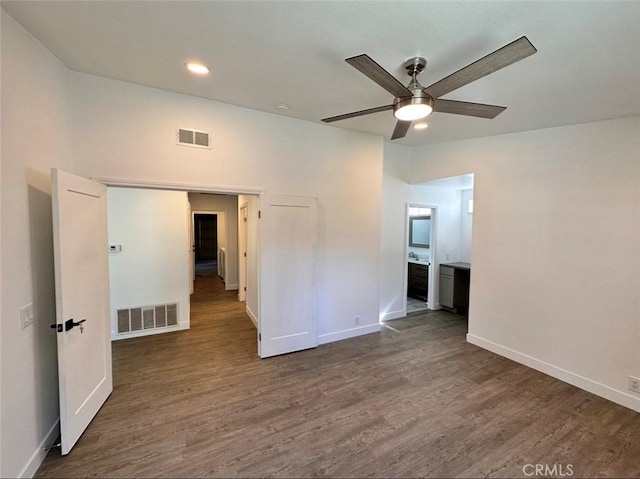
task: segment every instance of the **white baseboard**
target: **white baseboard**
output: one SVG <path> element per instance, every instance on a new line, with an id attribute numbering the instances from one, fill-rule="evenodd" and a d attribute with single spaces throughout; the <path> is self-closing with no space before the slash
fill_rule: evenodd
<path id="1" fill-rule="evenodd" d="M 59 419 L 57 419 L 44 438 L 32 455 L 27 463 L 18 476 L 20 478 L 33 478 L 46 456 L 48 451 L 45 450 L 45 447 L 52 445 L 59 435 Z"/>
<path id="2" fill-rule="evenodd" d="M 396 311 L 386 312 L 381 314 L 380 316 L 380 320 L 381 322 L 388 321 L 396 319 L 404 318 L 407 314 L 406 310 L 398 310 Z"/>
<path id="3" fill-rule="evenodd" d="M 340 331 L 332 333 L 323 334 L 318 336 L 318 345 L 351 338 L 372 333 L 379 332 L 381 328 L 380 323 L 375 323 L 377 324 L 361 326 Z"/>
<path id="4" fill-rule="evenodd" d="M 505 357 L 555 378 L 606 399 L 638 412 L 640 412 L 640 398 L 635 397 L 623 391 L 617 390 L 610 387 L 535 358 L 477 336 L 471 334 L 467 334 L 467 342 Z"/>
<path id="5" fill-rule="evenodd" d="M 112 331 L 111 340 L 114 341 L 134 338 L 139 337 L 147 336 L 172 332 L 189 329 L 190 327 L 189 323 L 181 323 L 176 326 L 149 329 L 130 332 L 119 334 Z"/>
<path id="6" fill-rule="evenodd" d="M 258 328 L 258 322 L 257 317 L 255 314 L 247 304 L 246 311 L 246 312 L 249 317 L 254 324 L 257 330 Z"/>
<path id="7" fill-rule="evenodd" d="M 237 290 L 239 289 L 239 285 L 237 283 L 235 284 L 229 284 L 225 283 L 225 290 Z"/>

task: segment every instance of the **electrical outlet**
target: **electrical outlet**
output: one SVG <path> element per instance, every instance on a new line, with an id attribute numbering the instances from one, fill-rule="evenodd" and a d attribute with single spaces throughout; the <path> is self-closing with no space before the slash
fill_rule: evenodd
<path id="1" fill-rule="evenodd" d="M 640 394 L 640 379 L 629 375 L 628 380 L 628 389 L 632 391 Z"/>
<path id="2" fill-rule="evenodd" d="M 33 304 L 29 303 L 28 305 L 23 306 L 20 310 L 20 315 L 21 329 L 25 329 L 33 324 L 34 320 Z"/>
<path id="3" fill-rule="evenodd" d="M 360 323 L 360 317 L 361 316 L 357 315 L 354 317 L 354 321 L 355 325 L 359 325 Z"/>

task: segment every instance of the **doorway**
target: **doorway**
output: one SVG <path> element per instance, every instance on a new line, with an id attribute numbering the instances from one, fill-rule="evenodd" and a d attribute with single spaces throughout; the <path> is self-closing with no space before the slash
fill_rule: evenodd
<path id="1" fill-rule="evenodd" d="M 429 309 L 434 309 L 433 305 L 435 278 L 431 259 L 435 257 L 437 235 L 434 233 L 437 229 L 437 206 L 411 203 L 406 206 L 407 223 L 407 230 L 405 246 L 405 256 L 407 260 L 407 267 L 405 297 L 407 314 L 417 312 L 423 312 Z"/>
<path id="2" fill-rule="evenodd" d="M 181 291 L 188 294 L 190 274 L 188 257 L 193 254 L 191 212 L 186 189 L 167 185 L 152 187 L 142 184 L 119 184 L 102 180 L 115 191 L 125 192 L 114 200 L 129 207 L 117 209 L 128 220 L 115 238 L 108 213 L 111 199 L 105 183 L 53 169 L 52 174 L 53 218 L 76 218 L 78 211 L 87 214 L 89 203 L 93 204 L 100 219 L 95 238 L 87 238 L 90 244 L 99 246 L 91 250 L 93 262 L 79 269 L 77 259 L 56 247 L 56 288 L 60 287 L 60 278 L 65 278 L 65 284 L 83 285 L 71 294 L 56 297 L 58 312 L 55 326 L 64 341 L 82 345 L 83 361 L 64 362 L 64 348 L 59 347 L 59 383 L 64 386 L 71 378 L 85 380 L 78 389 L 89 393 L 93 390 L 81 365 L 99 362 L 105 371 L 105 398 L 113 391 L 111 379 L 112 357 L 102 358 L 112 347 L 113 336 L 120 322 L 130 328 L 124 333 L 130 333 L 134 324 L 136 336 L 157 335 L 149 329 L 166 326 L 171 318 L 177 318 L 180 308 L 176 302 L 160 305 L 125 306 L 118 309 L 117 303 L 110 302 L 108 292 L 113 284 L 110 263 L 115 262 L 130 269 L 131 273 L 120 276 L 132 280 L 123 291 L 124 295 L 157 290 L 156 281 L 167 278 L 176 279 Z M 247 217 L 256 219 L 255 226 L 248 228 L 248 243 L 255 246 L 255 278 L 260 290 L 255 296 L 259 303 L 257 337 L 258 355 L 262 358 L 288 353 L 317 346 L 315 291 L 315 267 L 317 228 L 317 198 L 264 195 L 258 196 L 245 191 L 242 196 L 257 207 Z M 168 236 L 173 236 L 177 247 L 166 249 L 176 253 L 177 263 L 185 268 L 178 275 L 171 264 L 166 272 L 147 271 L 147 266 L 160 264 L 165 268 L 169 262 L 167 256 L 155 255 L 144 267 L 139 264 L 142 255 L 173 244 Z M 66 453 L 86 428 L 104 401 L 71 425 L 73 433 L 65 425 L 61 426 L 63 443 L 67 442 Z M 167 206 L 171 206 L 180 227 L 171 227 L 166 208 L 159 208 L 155 197 L 140 204 L 130 200 L 132 195 L 141 195 L 152 190 L 168 194 L 164 197 Z M 63 313 L 70 304 L 69 297 L 80 298 L 83 304 L 97 305 L 98 313 L 74 310 L 74 318 L 92 318 L 91 326 L 82 324 L 87 320 L 62 319 L 71 316 Z M 54 245 L 68 244 L 63 238 L 78 231 L 68 220 L 63 227 L 54 228 Z M 82 274 L 85 270 L 92 272 L 96 280 L 84 288 Z M 60 387 L 61 404 L 65 404 L 70 391 Z M 102 336 L 88 333 L 80 336 L 85 328 L 89 331 L 104 330 Z M 150 341 L 169 336 L 160 335 L 153 338 L 137 338 L 136 341 Z M 105 251 L 99 247 L 107 243 L 110 256 L 105 262 Z M 140 273 L 147 274 L 148 280 L 140 286 Z M 57 181 L 58 173 L 64 174 L 67 183 Z M 61 408 L 61 421 L 66 420 L 66 410 Z M 258 238 L 257 218 L 261 218 L 260 234 Z M 93 263 L 101 261 L 105 267 L 95 268 Z M 287 263 L 278 260 L 286 255 L 291 259 Z M 238 301 L 238 305 L 247 313 L 249 308 Z M 68 194 L 73 194 L 77 202 L 68 201 Z M 288 307 L 288 314 L 283 314 L 282 306 Z M 87 402 L 90 398 L 81 398 L 78 402 Z M 132 228 L 144 224 L 143 230 Z M 95 301 L 102 294 L 104 301 Z M 239 194 L 235 198 L 235 204 L 239 203 Z M 149 214 L 154 206 L 156 214 Z M 83 254 L 86 248 L 78 248 Z"/>
<path id="3" fill-rule="evenodd" d="M 185 190 L 152 188 L 132 188 L 112 186 L 108 188 L 107 204 L 109 227 L 109 240 L 113 248 L 109 256 L 112 328 L 112 339 L 116 340 L 189 329 L 191 325 L 191 297 L 194 277 L 211 276 L 221 282 L 218 273 L 218 250 L 227 245 L 230 277 L 235 286 L 227 280 L 221 286 L 236 295 L 237 281 L 233 276 L 237 270 L 237 249 L 234 245 L 237 241 L 237 206 L 239 199 L 237 194 L 195 195 Z M 220 208 L 210 207 L 214 200 L 223 203 Z M 253 222 L 249 227 L 254 229 L 258 226 Z M 257 275 L 257 270 L 252 270 L 252 274 Z"/>
<path id="4" fill-rule="evenodd" d="M 412 259 L 419 263 L 428 263 L 428 285 L 427 310 L 438 310 L 448 304 L 447 297 L 451 291 L 451 287 L 443 289 L 441 283 L 441 266 L 447 265 L 455 269 L 464 269 L 469 273 L 471 266 L 472 226 L 473 216 L 473 191 L 474 173 L 435 180 L 425 183 L 409 186 L 409 197 L 411 202 L 406 204 L 405 258 L 403 260 L 405 271 L 405 287 L 403 297 L 409 292 L 409 263 L 414 253 L 418 256 Z M 417 249 L 410 247 L 410 236 L 411 212 L 415 215 L 422 213 L 426 215 L 428 210 L 420 210 L 420 208 L 431 208 L 431 237 L 428 248 Z M 468 297 L 468 293 L 461 291 L 455 296 Z M 441 303 L 442 293 L 445 297 L 445 303 Z M 405 313 L 411 312 L 410 308 L 405 307 Z M 454 308 L 461 311 L 467 308 Z M 461 300 L 461 304 L 469 302 Z"/>
<path id="5" fill-rule="evenodd" d="M 195 265 L 195 274 L 209 274 L 213 271 L 217 271 L 218 230 L 218 215 L 214 213 L 207 214 L 197 213 L 194 216 L 194 243 Z"/>

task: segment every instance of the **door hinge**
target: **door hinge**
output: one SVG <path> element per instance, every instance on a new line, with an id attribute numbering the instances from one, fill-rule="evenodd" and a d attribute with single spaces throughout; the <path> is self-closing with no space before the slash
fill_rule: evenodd
<path id="1" fill-rule="evenodd" d="M 247 218 L 245 216 L 243 219 L 244 222 L 247 222 Z"/>
<path id="2" fill-rule="evenodd" d="M 244 257 L 247 257 L 247 253 L 245 251 L 244 253 Z"/>
<path id="3" fill-rule="evenodd" d="M 258 338 L 260 342 L 261 340 L 261 333 L 259 333 Z"/>
<path id="4" fill-rule="evenodd" d="M 247 288 L 245 287 L 243 288 L 246 293 L 247 289 Z"/>
<path id="5" fill-rule="evenodd" d="M 261 216 L 261 210 L 259 210 L 258 213 L 258 217 L 260 220 Z"/>

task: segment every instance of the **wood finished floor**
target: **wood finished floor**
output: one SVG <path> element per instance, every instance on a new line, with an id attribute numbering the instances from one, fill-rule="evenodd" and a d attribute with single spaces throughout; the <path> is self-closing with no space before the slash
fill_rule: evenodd
<path id="1" fill-rule="evenodd" d="M 113 343 L 115 388 L 111 396 L 68 457 L 51 450 L 36 477 L 525 477 L 523 465 L 536 464 L 572 466 L 573 477 L 640 477 L 640 415 L 465 342 L 466 318 L 443 312 L 415 313 L 406 319 L 393 321 L 379 333 L 325 345 L 313 350 L 262 360 L 257 358 L 256 331 L 232 292 L 225 292 L 217 275 L 198 279 L 192 302 L 192 330 Z"/>

